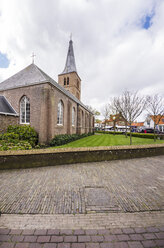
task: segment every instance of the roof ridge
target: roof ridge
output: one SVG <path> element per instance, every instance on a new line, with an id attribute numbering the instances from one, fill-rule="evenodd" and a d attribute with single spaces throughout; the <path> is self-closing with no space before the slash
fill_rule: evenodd
<path id="1" fill-rule="evenodd" d="M 37 65 L 33 64 L 35 67 L 39 72 L 41 76 L 43 76 L 45 78 L 45 80 L 47 80 L 47 78 L 49 78 L 49 76 L 40 69 Z M 47 76 L 45 77 L 45 76 Z M 48 77 L 46 78 L 46 77 Z"/>

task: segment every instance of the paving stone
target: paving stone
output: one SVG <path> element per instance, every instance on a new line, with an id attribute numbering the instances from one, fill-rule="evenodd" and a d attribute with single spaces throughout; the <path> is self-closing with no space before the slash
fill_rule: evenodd
<path id="1" fill-rule="evenodd" d="M 156 239 L 156 236 L 152 233 L 147 233 L 143 234 L 143 237 L 147 240 L 152 239 Z"/>
<path id="2" fill-rule="evenodd" d="M 13 248 L 29 248 L 29 243 L 17 243 L 15 247 Z"/>
<path id="3" fill-rule="evenodd" d="M 121 234 L 119 235 L 117 235 L 118 240 L 122 241 L 126 241 L 130 240 L 130 239 L 129 235 Z"/>
<path id="4" fill-rule="evenodd" d="M 20 235 L 23 231 L 24 230 L 18 229 L 13 229 L 10 231 L 10 235 Z"/>
<path id="5" fill-rule="evenodd" d="M 164 226 L 160 226 L 162 227 L 159 227 L 159 230 L 164 232 Z"/>
<path id="6" fill-rule="evenodd" d="M 58 229 L 48 229 L 47 232 L 48 235 L 59 235 L 60 234 L 60 230 Z"/>
<path id="7" fill-rule="evenodd" d="M 79 230 L 74 230 L 74 235 L 84 235 L 85 233 L 85 231 L 81 229 L 77 229 Z"/>
<path id="8" fill-rule="evenodd" d="M 145 233 L 146 231 L 146 229 L 142 227 L 135 227 L 134 229 L 136 233 Z"/>
<path id="9" fill-rule="evenodd" d="M 157 240 L 155 241 L 158 246 L 160 247 L 164 247 L 164 239 L 162 240 Z"/>
<path id="10" fill-rule="evenodd" d="M 64 238 L 64 242 L 71 242 L 69 243 L 77 242 L 77 236 L 65 236 Z"/>
<path id="11" fill-rule="evenodd" d="M 155 235 L 156 235 L 158 239 L 164 239 L 164 232 L 158 232 L 160 233 L 155 233 Z"/>
<path id="12" fill-rule="evenodd" d="M 111 233 L 114 234 L 122 234 L 123 233 L 122 229 L 118 228 L 114 229 L 111 229 Z"/>
<path id="13" fill-rule="evenodd" d="M 86 248 L 100 248 L 100 247 L 99 243 L 86 243 Z"/>
<path id="14" fill-rule="evenodd" d="M 29 248 L 42 248 L 44 246 L 42 244 L 34 243 L 30 243 L 29 246 Z"/>
<path id="15" fill-rule="evenodd" d="M 104 235 L 104 238 L 105 242 L 108 241 L 116 241 L 117 239 L 116 235 Z"/>
<path id="16" fill-rule="evenodd" d="M 24 242 L 27 242 L 32 243 L 36 242 L 37 238 L 37 236 L 25 236 L 24 238 Z"/>
<path id="17" fill-rule="evenodd" d="M 82 244 L 77 243 L 73 243 L 72 246 L 72 248 L 85 248 L 85 244 L 80 243 Z"/>
<path id="18" fill-rule="evenodd" d="M 129 248 L 143 248 L 143 246 L 141 242 L 137 241 L 130 241 L 128 242 Z"/>
<path id="19" fill-rule="evenodd" d="M 115 248 L 113 243 L 101 243 L 100 246 L 100 248 Z"/>
<path id="20" fill-rule="evenodd" d="M 78 236 L 78 242 L 90 242 L 91 241 L 91 237 L 89 236 Z"/>
<path id="21" fill-rule="evenodd" d="M 23 230 L 22 235 L 34 235 L 35 230 L 27 229 L 25 230 Z"/>
<path id="22" fill-rule="evenodd" d="M 144 247 L 145 248 L 157 247 L 156 246 L 156 245 L 154 241 L 155 240 L 145 240 L 147 241 L 142 241 L 142 243 Z"/>
<path id="23" fill-rule="evenodd" d="M 14 248 L 14 245 L 16 244 L 12 243 L 5 243 L 7 242 L 3 243 L 0 247 L 3 248 Z"/>
<path id="24" fill-rule="evenodd" d="M 50 242 L 58 243 L 63 242 L 63 236 L 51 236 L 51 238 Z"/>
<path id="25" fill-rule="evenodd" d="M 45 229 L 37 229 L 34 233 L 34 235 L 40 236 L 43 235 L 45 236 L 47 234 L 47 230 Z"/>
<path id="26" fill-rule="evenodd" d="M 96 235 L 98 232 L 98 230 L 90 229 L 92 230 L 86 230 L 86 235 Z"/>
<path id="27" fill-rule="evenodd" d="M 38 236 L 37 241 L 39 243 L 45 243 L 50 241 L 50 236 Z"/>
<path id="28" fill-rule="evenodd" d="M 19 235 L 15 235 L 13 236 L 12 237 L 12 242 L 22 242 L 24 240 L 24 236 Z"/>
<path id="29" fill-rule="evenodd" d="M 57 244 L 53 243 L 54 244 L 50 243 L 47 243 L 43 245 L 43 248 L 57 248 Z"/>
<path id="30" fill-rule="evenodd" d="M 0 242 L 3 241 L 1 242 L 7 241 L 11 241 L 11 236 L 7 235 L 0 235 Z"/>
<path id="31" fill-rule="evenodd" d="M 127 234 L 131 234 L 135 233 L 134 229 L 132 228 L 124 228 L 122 229 L 123 233 Z"/>
<path id="32" fill-rule="evenodd" d="M 73 233 L 74 232 L 70 229 L 62 229 L 64 230 L 60 230 L 60 234 L 63 235 L 72 235 Z"/>
<path id="33" fill-rule="evenodd" d="M 0 229 L 0 235 L 6 235 L 10 233 L 10 229 Z"/>
<path id="34" fill-rule="evenodd" d="M 98 243 L 99 242 L 103 242 L 104 239 L 102 235 L 99 235 L 95 236 L 91 236 L 92 243 L 93 242 L 97 242 Z"/>
<path id="35" fill-rule="evenodd" d="M 146 230 L 146 232 L 154 232 L 152 233 L 156 232 L 159 232 L 159 229 L 156 227 L 147 227 Z"/>
<path id="36" fill-rule="evenodd" d="M 119 243 L 114 243 L 114 247 L 117 248 L 129 248 L 127 242 L 117 242 Z"/>
<path id="37" fill-rule="evenodd" d="M 110 230 L 108 229 L 100 229 L 99 231 L 98 229 L 98 234 L 101 235 L 109 235 L 110 234 Z"/>
<path id="38" fill-rule="evenodd" d="M 140 234 L 131 234 L 129 235 L 131 240 L 137 241 L 140 240 L 144 240 L 143 236 Z"/>
<path id="39" fill-rule="evenodd" d="M 57 248 L 70 248 L 71 246 L 71 244 L 69 243 L 59 243 L 57 246 Z"/>

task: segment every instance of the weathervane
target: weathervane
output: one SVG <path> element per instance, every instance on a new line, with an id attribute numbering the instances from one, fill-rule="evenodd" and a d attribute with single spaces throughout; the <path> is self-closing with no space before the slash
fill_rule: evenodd
<path id="1" fill-rule="evenodd" d="M 32 62 L 34 65 L 34 57 L 36 57 L 36 56 L 33 51 L 31 58 L 32 56 Z"/>

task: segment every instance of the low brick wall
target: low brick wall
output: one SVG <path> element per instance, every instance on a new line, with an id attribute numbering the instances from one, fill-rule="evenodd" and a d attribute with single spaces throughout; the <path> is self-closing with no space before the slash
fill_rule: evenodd
<path id="1" fill-rule="evenodd" d="M 14 116 L 8 115 L 0 114 L 0 133 L 2 133 L 6 132 L 8 126 L 10 125 L 14 125 L 18 124 L 18 116 Z"/>
<path id="2" fill-rule="evenodd" d="M 127 159 L 145 157 L 151 156 L 164 155 L 164 144 L 160 144 L 156 145 L 134 146 L 105 147 L 87 148 L 79 148 L 69 149 L 71 148 L 63 149 L 44 149 L 40 150 L 20 151 L 12 151 L 0 152 L 0 169 L 9 169 L 28 168 L 59 165 L 62 164 L 69 164 L 78 163 L 93 162 L 114 160 L 123 159 Z"/>

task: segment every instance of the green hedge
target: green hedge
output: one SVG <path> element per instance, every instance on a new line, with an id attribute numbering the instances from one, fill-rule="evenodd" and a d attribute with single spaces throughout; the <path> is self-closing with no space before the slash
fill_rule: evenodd
<path id="1" fill-rule="evenodd" d="M 112 131 L 95 131 L 95 133 L 109 134 L 114 134 L 115 133 L 117 135 L 123 134 L 125 132 L 119 131 L 114 131 L 116 132 Z"/>
<path id="2" fill-rule="evenodd" d="M 51 140 L 50 145 L 51 146 L 60 146 L 68 143 L 79 139 L 82 138 L 92 135 L 94 134 L 92 133 L 87 133 L 89 134 L 83 133 L 85 134 L 71 134 L 73 135 L 65 134 L 57 135 Z"/>
<path id="3" fill-rule="evenodd" d="M 131 133 L 133 137 L 146 138 L 150 139 L 154 139 L 154 134 L 150 133 Z M 130 136 L 130 134 L 128 131 L 127 135 Z M 158 136 L 156 135 L 155 135 L 156 137 Z"/>
<path id="4" fill-rule="evenodd" d="M 133 133 L 132 131 L 131 136 L 132 134 L 132 137 L 146 138 L 150 139 L 154 139 L 154 134 L 152 133 Z M 112 131 L 96 131 L 96 133 L 109 134 L 114 134 L 114 132 Z M 125 134 L 125 132 L 119 132 L 121 131 L 117 132 L 117 130 L 115 133 L 116 135 Z M 128 132 L 127 131 L 127 135 L 130 136 L 130 133 Z M 157 134 L 156 137 L 157 139 Z"/>

